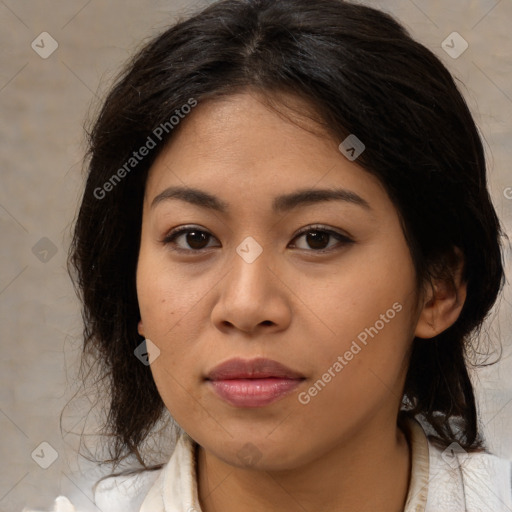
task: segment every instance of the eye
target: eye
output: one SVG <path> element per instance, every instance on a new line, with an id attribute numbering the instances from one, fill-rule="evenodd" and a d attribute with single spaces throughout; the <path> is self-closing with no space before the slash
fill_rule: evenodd
<path id="1" fill-rule="evenodd" d="M 323 226 L 309 226 L 299 233 L 293 240 L 304 238 L 304 242 L 315 252 L 328 252 L 338 245 L 345 245 L 353 243 L 353 240 L 341 233 L 334 231 Z M 292 246 L 302 249 L 308 250 L 308 247 L 301 247 L 296 244 Z"/>
<path id="2" fill-rule="evenodd" d="M 209 245 L 208 242 L 215 238 L 212 234 L 195 226 L 186 226 L 175 229 L 168 233 L 161 242 L 165 245 L 169 245 L 173 246 L 173 250 L 180 252 L 198 252 L 213 247 L 217 247 L 221 245 Z M 308 250 L 311 252 L 327 252 L 340 245 L 345 245 L 353 243 L 352 239 L 345 235 L 322 226 L 309 226 L 295 236 L 293 240 L 297 240 L 303 238 L 309 248 L 292 243 L 292 246 L 302 250 Z"/>
<path id="3" fill-rule="evenodd" d="M 163 245 L 172 245 L 174 250 L 188 252 L 193 251 L 197 252 L 213 246 L 208 246 L 208 242 L 211 238 L 215 238 L 210 233 L 193 226 L 188 226 L 175 229 L 168 233 L 162 241 Z"/>

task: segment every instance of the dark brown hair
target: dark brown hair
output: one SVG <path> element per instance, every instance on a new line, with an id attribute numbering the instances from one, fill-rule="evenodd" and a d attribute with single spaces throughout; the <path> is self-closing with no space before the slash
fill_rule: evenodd
<path id="1" fill-rule="evenodd" d="M 483 447 L 472 384 L 468 375 L 468 354 L 475 350 L 479 330 L 496 299 L 504 280 L 500 244 L 501 228 L 487 190 L 484 151 L 474 120 L 450 73 L 433 53 L 410 37 L 401 24 L 379 10 L 338 0 L 223 0 L 170 28 L 146 44 L 127 66 L 107 96 L 89 134 L 88 175 L 69 254 L 70 269 L 83 303 L 84 333 L 83 358 L 110 393 L 104 432 L 109 434 L 110 462 L 118 463 L 130 454 L 145 464 L 139 448 L 166 411 L 149 369 L 134 356 L 134 349 L 144 340 L 137 332 L 139 313 L 135 282 L 145 184 L 148 170 L 166 142 L 174 135 L 168 120 L 186 104 L 251 88 L 275 99 L 280 91 L 305 98 L 326 129 L 340 142 L 349 134 L 355 134 L 367 146 L 357 163 L 382 182 L 398 211 L 416 269 L 419 289 L 436 277 L 450 278 L 457 260 L 454 248 L 459 248 L 464 258 L 463 278 L 467 283 L 467 298 L 456 324 L 432 339 L 414 339 L 404 393 L 404 407 L 409 415 L 420 417 L 446 445 L 455 441 L 469 451 Z M 152 136 L 157 146 L 113 183 L 112 178 Z M 154 129 L 167 123 L 168 129 L 158 141 Z"/>

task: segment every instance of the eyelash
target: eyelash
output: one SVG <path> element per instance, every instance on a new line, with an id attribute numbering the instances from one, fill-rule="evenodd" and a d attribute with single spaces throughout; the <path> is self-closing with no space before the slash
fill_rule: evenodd
<path id="1" fill-rule="evenodd" d="M 205 230 L 194 226 L 186 226 L 184 227 L 176 228 L 168 233 L 161 242 L 162 244 L 167 246 L 171 245 L 175 246 L 171 250 L 182 253 L 200 253 L 211 248 L 212 247 L 207 247 L 200 249 L 185 249 L 176 247 L 175 240 L 180 236 L 189 232 L 204 233 L 214 238 L 212 234 Z M 305 228 L 295 235 L 293 239 L 294 240 L 305 234 L 313 232 L 325 233 L 332 236 L 337 239 L 341 246 L 349 245 L 355 242 L 346 235 L 340 233 L 321 225 L 313 225 Z M 323 254 L 331 252 L 339 247 L 339 245 L 330 248 L 317 250 L 313 249 L 299 249 L 304 251 Z"/>

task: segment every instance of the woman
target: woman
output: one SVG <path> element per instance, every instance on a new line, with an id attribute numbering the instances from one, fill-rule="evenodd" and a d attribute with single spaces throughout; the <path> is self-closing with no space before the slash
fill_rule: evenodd
<path id="1" fill-rule="evenodd" d="M 85 312 L 85 353 L 109 382 L 111 401 L 106 425 L 114 466 L 130 456 L 141 462 L 141 470 L 103 480 L 96 489 L 96 504 L 103 511 L 396 511 L 512 511 L 510 462 L 487 453 L 480 429 L 466 357 L 503 284 L 500 225 L 487 190 L 484 154 L 474 121 L 449 72 L 429 50 L 413 40 L 395 20 L 380 11 L 338 0 L 223 0 L 172 27 L 145 46 L 116 81 L 91 131 L 88 176 L 70 255 Z M 168 411 L 181 434 L 170 460 L 149 468 L 142 445 Z M 73 509 L 64 497 L 58 506 Z"/>

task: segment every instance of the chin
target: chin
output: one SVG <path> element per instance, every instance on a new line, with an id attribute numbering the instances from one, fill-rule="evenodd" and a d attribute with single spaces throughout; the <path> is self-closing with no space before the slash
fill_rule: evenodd
<path id="1" fill-rule="evenodd" d="M 304 445 L 293 441 L 297 436 L 290 435 L 289 442 L 277 442 L 264 435 L 257 436 L 247 435 L 241 435 L 237 437 L 224 440 L 216 445 L 210 441 L 207 443 L 200 443 L 206 451 L 210 453 L 228 465 L 242 469 L 248 469 L 262 471 L 281 471 L 293 469 L 306 462 L 307 454 L 303 454 L 297 450 L 299 446 L 304 450 Z"/>

